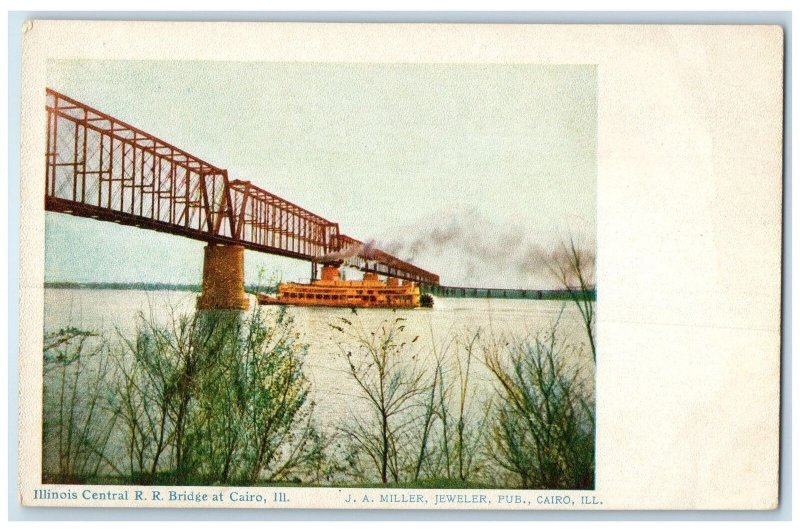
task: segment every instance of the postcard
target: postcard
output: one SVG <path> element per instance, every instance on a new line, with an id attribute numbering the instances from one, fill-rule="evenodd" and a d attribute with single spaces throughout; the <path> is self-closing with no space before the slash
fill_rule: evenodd
<path id="1" fill-rule="evenodd" d="M 783 32 L 778 26 L 541 25 L 119 22 L 31 20 L 23 28 L 20 311 L 20 499 L 24 505 L 74 507 L 429 509 L 452 510 L 773 509 L 778 505 L 782 198 Z"/>

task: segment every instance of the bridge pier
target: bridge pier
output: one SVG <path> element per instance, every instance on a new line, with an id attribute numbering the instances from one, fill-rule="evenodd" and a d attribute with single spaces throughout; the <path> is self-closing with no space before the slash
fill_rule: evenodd
<path id="1" fill-rule="evenodd" d="M 249 301 L 245 295 L 244 288 L 244 247 L 240 245 L 222 245 L 208 244 L 204 249 L 202 292 L 197 301 L 197 309 L 233 309 L 246 310 L 249 306 Z"/>

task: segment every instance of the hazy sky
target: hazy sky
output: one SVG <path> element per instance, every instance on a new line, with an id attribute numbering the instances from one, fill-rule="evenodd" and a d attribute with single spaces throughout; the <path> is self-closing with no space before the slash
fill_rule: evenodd
<path id="1" fill-rule="evenodd" d="M 130 61 L 64 61 L 49 64 L 49 87 L 128 122 L 226 170 L 231 178 L 247 180 L 340 224 L 341 232 L 363 240 L 375 239 L 395 253 L 441 275 L 443 285 L 535 286 L 545 283 L 532 261 L 530 250 L 550 247 L 559 237 L 572 232 L 593 245 L 596 206 L 596 69 L 590 65 L 508 65 L 352 64 Z M 170 235 L 48 212 L 46 224 L 46 280 L 198 283 L 202 273 L 202 243 Z M 252 282 L 261 268 L 290 280 L 308 278 L 310 266 L 306 263 L 248 251 L 245 275 Z"/>

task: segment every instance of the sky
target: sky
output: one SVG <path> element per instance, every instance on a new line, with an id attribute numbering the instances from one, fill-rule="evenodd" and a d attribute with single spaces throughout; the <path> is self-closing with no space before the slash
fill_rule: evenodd
<path id="1" fill-rule="evenodd" d="M 226 168 L 231 179 L 247 180 L 339 224 L 342 232 L 363 241 L 376 240 L 380 247 L 441 276 L 442 285 L 547 288 L 549 281 L 537 261 L 538 255 L 572 234 L 593 250 L 596 220 L 596 68 L 592 65 L 268 63 L 145 61 L 59 61 L 48 64 L 48 86 L 163 139 L 219 167 Z M 63 214 L 46 213 L 46 281 L 200 283 L 203 242 Z M 260 276 L 307 281 L 311 267 L 305 262 L 247 251 L 245 260 L 246 280 L 253 283 Z"/>

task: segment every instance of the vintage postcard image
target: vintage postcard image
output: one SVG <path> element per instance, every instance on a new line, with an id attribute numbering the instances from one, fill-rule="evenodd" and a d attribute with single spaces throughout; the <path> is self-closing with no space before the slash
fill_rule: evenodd
<path id="1" fill-rule="evenodd" d="M 25 30 L 22 193 L 23 211 L 21 383 L 28 389 L 21 414 L 21 499 L 25 505 L 70 506 L 401 509 L 767 509 L 777 504 L 780 277 L 782 33 L 774 27 L 601 27 L 53 22 L 31 21 Z"/>

